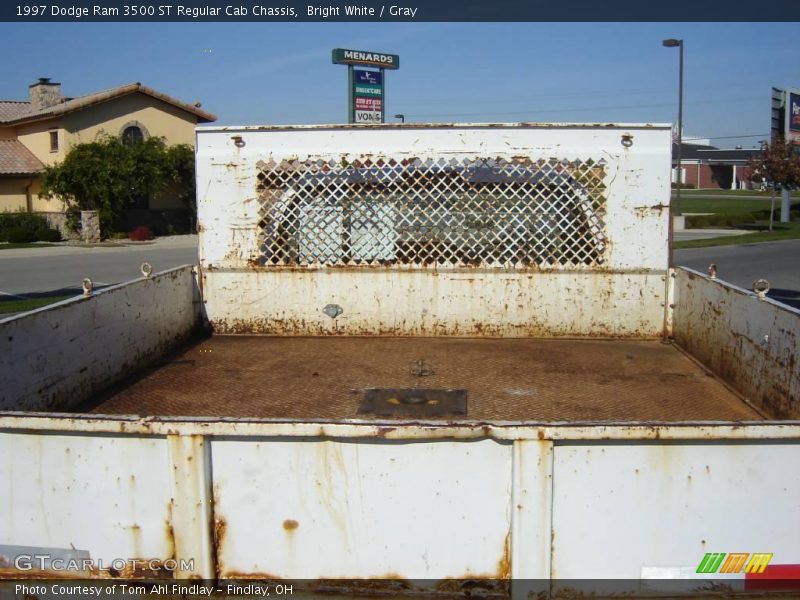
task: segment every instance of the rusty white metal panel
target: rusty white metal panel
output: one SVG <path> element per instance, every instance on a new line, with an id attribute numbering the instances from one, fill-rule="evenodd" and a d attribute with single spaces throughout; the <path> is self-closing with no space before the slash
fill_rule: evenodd
<path id="1" fill-rule="evenodd" d="M 551 548 L 553 480 L 553 442 L 549 440 L 521 440 L 514 442 L 511 553 L 512 598 L 541 597 L 537 594 L 549 592 Z"/>
<path id="2" fill-rule="evenodd" d="M 195 284 L 191 266 L 185 266 L 105 289 L 88 297 L 82 296 L 0 321 L 0 410 L 65 410 L 75 406 L 109 384 L 134 372 L 137 368 L 168 350 L 177 341 L 186 337 L 197 324 L 199 316 L 198 304 L 195 300 Z"/>
<path id="3" fill-rule="evenodd" d="M 173 558 L 178 558 L 173 573 L 176 579 L 188 579 L 192 578 L 213 579 L 216 575 L 212 542 L 212 485 L 210 441 L 207 437 L 198 435 L 181 435 L 173 433 L 167 436 L 170 463 L 169 476 L 171 486 L 170 511 L 170 527 L 173 543 Z"/>
<path id="4" fill-rule="evenodd" d="M 603 164 L 604 209 L 602 216 L 608 241 L 603 264 L 608 269 L 667 269 L 668 259 L 670 125 L 615 124 L 581 125 L 498 124 L 493 126 L 437 125 L 400 128 L 371 127 L 261 128 L 197 128 L 198 217 L 200 226 L 200 259 L 203 267 L 246 268 L 259 262 L 259 225 L 262 219 L 257 192 L 259 164 L 268 161 L 277 165 L 299 160 L 329 161 L 323 170 L 358 161 L 395 160 L 405 165 L 412 159 L 459 161 L 470 159 L 545 161 L 590 161 Z"/>
<path id="5" fill-rule="evenodd" d="M 205 272 L 207 314 L 220 331 L 276 332 L 285 335 L 390 333 L 394 335 L 554 335 L 655 336 L 664 332 L 667 285 L 655 285 L 668 267 L 670 127 L 658 125 L 515 125 L 483 126 L 221 128 L 197 129 L 198 208 L 201 264 Z M 334 323 L 320 315 L 321 305 L 344 302 L 352 307 Z M 575 243 L 565 255 L 558 247 L 567 238 Z M 583 190 L 584 183 L 593 196 L 580 192 L 571 200 L 569 189 Z M 390 191 L 400 180 L 404 181 L 401 195 Z M 340 298 L 319 304 L 320 296 Z"/>
<path id="6" fill-rule="evenodd" d="M 676 341 L 706 366 L 737 389 L 754 404 L 774 418 L 787 419 L 800 419 L 800 310 L 785 305 L 767 298 L 762 299 L 756 294 L 689 269 L 679 268 L 676 273 L 673 334 Z"/>
<path id="7" fill-rule="evenodd" d="M 511 516 L 512 445 L 489 440 L 468 442 L 394 443 L 371 440 L 342 441 L 307 438 L 287 442 L 279 439 L 213 440 L 212 452 L 218 569 L 220 577 L 424 579 L 509 577 L 509 536 Z"/>
<path id="8" fill-rule="evenodd" d="M 216 333 L 263 333 L 277 335 L 440 335 L 513 337 L 538 336 L 659 337 L 664 326 L 665 275 L 628 273 L 505 273 L 486 271 L 428 273 L 415 271 L 402 272 L 368 268 L 362 271 L 228 271 L 203 274 L 207 316 Z M 322 311 L 327 304 L 337 304 L 343 309 L 339 316 L 332 318 Z"/>
<path id="9" fill-rule="evenodd" d="M 552 578 L 557 579 L 600 579 L 639 580 L 643 567 L 683 567 L 696 569 L 706 552 L 772 552 L 774 564 L 796 564 L 800 558 L 800 472 L 796 467 L 800 458 L 800 442 L 786 443 L 682 443 L 609 444 L 605 443 L 556 445 L 554 463 Z"/>
<path id="10" fill-rule="evenodd" d="M 87 551 L 91 559 L 100 559 L 107 568 L 116 559 L 166 559 L 175 557 L 171 521 L 170 464 L 166 442 L 163 438 L 134 436 L 120 437 L 88 435 L 0 432 L 0 521 L 0 542 L 5 545 L 34 547 L 42 549 L 71 549 Z"/>
<path id="11" fill-rule="evenodd" d="M 8 412 L 0 412 L 0 430 L 49 432 L 104 433 L 135 435 L 223 436 L 244 437 L 279 437 L 287 440 L 309 437 L 350 439 L 359 438 L 374 438 L 397 441 L 472 440 L 487 438 L 502 441 L 529 440 L 573 441 L 577 440 L 660 441 L 712 441 L 716 440 L 745 441 L 800 440 L 800 421 L 757 421 L 728 423 L 712 422 L 680 423 L 614 423 L 580 422 L 545 423 L 529 422 L 450 422 L 417 420 L 409 421 L 385 421 L 346 419 L 334 422 L 309 422 L 286 420 L 218 418 L 210 417 L 150 417 Z"/>

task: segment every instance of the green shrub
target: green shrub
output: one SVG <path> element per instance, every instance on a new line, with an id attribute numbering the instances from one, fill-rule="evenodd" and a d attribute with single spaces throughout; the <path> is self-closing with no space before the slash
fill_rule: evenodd
<path id="1" fill-rule="evenodd" d="M 15 213 L 0 213 L 0 229 L 18 228 L 19 227 L 32 229 L 36 229 L 42 227 L 48 227 L 47 220 L 42 216 L 34 213 L 19 212 Z"/>
<path id="2" fill-rule="evenodd" d="M 749 212 L 740 213 L 699 215 L 690 216 L 686 217 L 686 226 L 690 228 L 719 227 L 734 227 L 744 224 L 753 224 L 758 220 L 754 214 Z M 768 219 L 769 215 L 767 210 L 766 217 Z"/>
<path id="3" fill-rule="evenodd" d="M 27 227 L 13 227 L 8 229 L 7 229 L 5 237 L 9 243 L 30 243 L 36 241 L 37 237 L 35 230 Z"/>
<path id="4" fill-rule="evenodd" d="M 726 226 L 733 227 L 740 224 L 747 223 L 751 224 L 755 222 L 755 216 L 751 213 L 731 213 L 733 214 L 721 215 L 715 215 L 720 218 L 720 224 Z"/>
<path id="5" fill-rule="evenodd" d="M 706 216 L 687 216 L 686 219 L 686 227 L 694 229 L 709 227 L 709 222 Z"/>
<path id="6" fill-rule="evenodd" d="M 45 217 L 34 213 L 17 212 L 19 213 L 0 213 L 0 242 L 21 243 L 27 243 L 38 240 L 50 242 L 61 241 L 60 231 L 50 228 Z M 32 235 L 34 239 L 29 239 Z"/>
<path id="7" fill-rule="evenodd" d="M 51 228 L 47 228 L 45 229 L 40 229 L 35 231 L 36 236 L 39 241 L 50 242 L 58 242 L 62 240 L 62 237 L 59 231 Z"/>
<path id="8" fill-rule="evenodd" d="M 80 211 L 76 210 L 69 210 L 66 214 L 66 226 L 68 230 L 74 233 L 80 233 L 81 225 L 81 215 Z"/>

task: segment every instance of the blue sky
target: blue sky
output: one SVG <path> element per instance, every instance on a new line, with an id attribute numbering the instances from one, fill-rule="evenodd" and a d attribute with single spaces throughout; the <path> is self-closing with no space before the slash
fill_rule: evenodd
<path id="1" fill-rule="evenodd" d="M 45 75 L 61 83 L 65 95 L 76 96 L 136 80 L 186 101 L 201 100 L 204 108 L 219 115 L 219 124 L 333 123 L 346 121 L 347 96 L 346 67 L 331 64 L 330 52 L 335 46 L 400 54 L 401 69 L 387 72 L 387 115 L 404 112 L 408 121 L 461 122 L 523 121 L 626 122 L 674 122 L 677 117 L 678 50 L 661 47 L 663 38 L 674 37 L 685 39 L 685 136 L 711 137 L 718 147 L 754 146 L 769 133 L 769 87 L 800 87 L 800 23 L 609 23 L 361 23 L 330 23 L 82 23 L 0 24 L 0 36 L 6 48 L 25 48 L 13 57 L 7 54 L 0 79 L 0 99 L 25 99 L 28 84 Z"/>

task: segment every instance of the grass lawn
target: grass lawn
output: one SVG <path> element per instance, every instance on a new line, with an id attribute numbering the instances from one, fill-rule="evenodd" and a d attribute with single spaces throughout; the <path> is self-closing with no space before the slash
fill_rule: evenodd
<path id="1" fill-rule="evenodd" d="M 780 211 L 781 201 L 780 194 L 776 194 L 774 205 L 775 210 L 774 231 L 767 231 L 772 198 L 772 191 L 762 192 L 751 190 L 681 190 L 681 212 L 685 214 L 697 213 L 709 216 L 687 217 L 687 229 L 711 227 L 754 229 L 753 233 L 740 235 L 674 242 L 673 248 L 693 248 L 761 242 L 800 238 L 800 221 L 796 220 L 789 224 L 778 223 L 777 215 Z M 796 213 L 800 208 L 800 200 L 795 192 L 792 202 L 792 210 Z"/>
<path id="2" fill-rule="evenodd" d="M 76 297 L 76 293 L 69 295 L 51 296 L 26 299 L 22 299 L 14 297 L 4 296 L 0 296 L 0 314 L 5 314 L 29 311 L 38 308 L 63 300 Z"/>

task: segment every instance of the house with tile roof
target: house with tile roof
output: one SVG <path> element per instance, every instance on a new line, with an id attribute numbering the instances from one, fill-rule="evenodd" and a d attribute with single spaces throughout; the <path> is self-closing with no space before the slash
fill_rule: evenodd
<path id="1" fill-rule="evenodd" d="M 51 213 L 63 213 L 67 208 L 61 198 L 39 198 L 39 177 L 44 167 L 62 161 L 70 148 L 79 143 L 94 141 L 99 134 L 122 135 L 131 139 L 145 139 L 151 136 L 163 137 L 168 145 L 182 143 L 194 145 L 194 129 L 197 124 L 216 121 L 216 115 L 201 109 L 200 103 L 186 103 L 137 82 L 73 98 L 62 95 L 60 83 L 53 82 L 48 78 L 41 78 L 29 87 L 28 100 L 0 100 L 0 211 L 20 211 Z M 165 194 L 149 200 L 149 205 L 134 208 L 149 210 L 175 210 L 184 208 L 179 201 Z"/>

